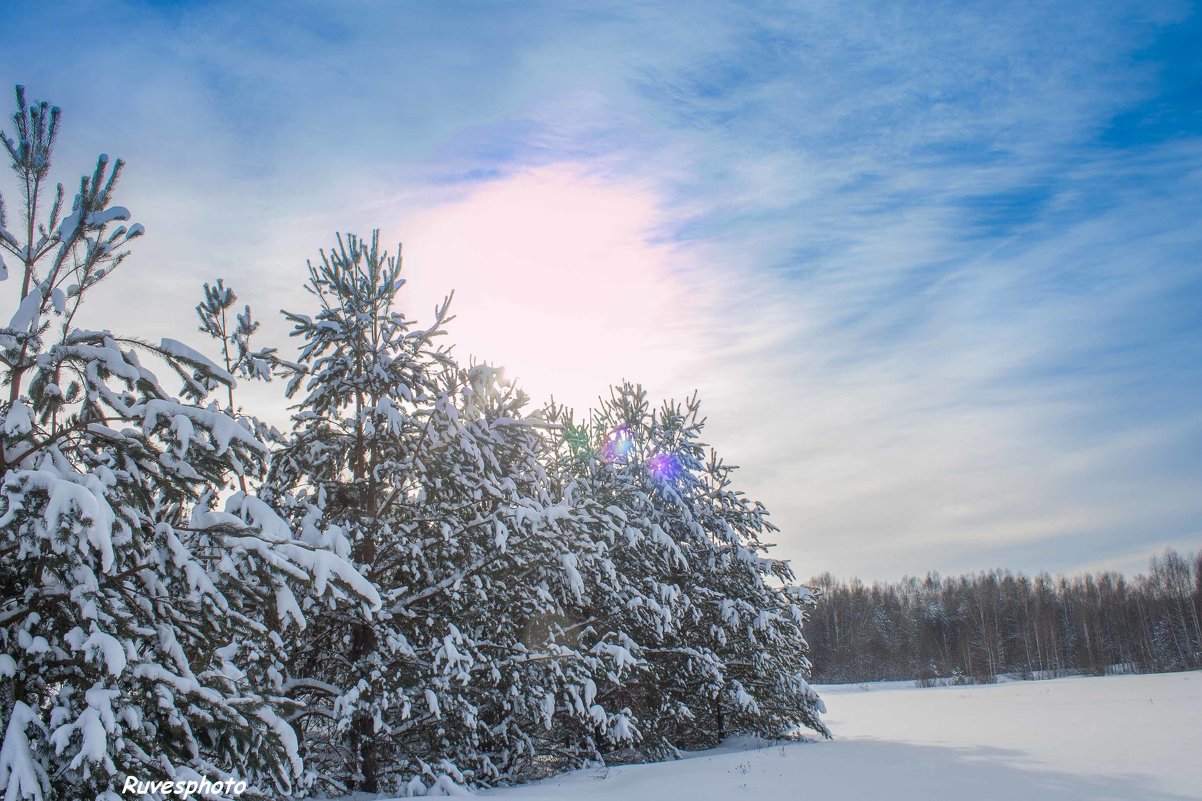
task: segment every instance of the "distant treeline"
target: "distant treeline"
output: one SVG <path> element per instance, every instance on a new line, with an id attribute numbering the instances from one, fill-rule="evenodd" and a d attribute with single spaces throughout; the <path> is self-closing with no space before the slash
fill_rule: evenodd
<path id="1" fill-rule="evenodd" d="M 830 683 L 905 679 L 986 682 L 1003 673 L 1023 676 L 1119 672 L 1158 672 L 1202 668 L 1202 554 L 1185 555 L 1169 550 L 1151 560 L 1149 573 L 1129 579 L 1115 572 L 1054 578 L 1045 573 L 1033 578 L 1003 570 L 946 578 L 933 573 L 922 579 L 908 577 L 898 582 L 865 584 L 857 579 L 842 581 L 825 572 L 808 583 L 822 594 L 805 631 L 811 647 L 814 681 Z"/>

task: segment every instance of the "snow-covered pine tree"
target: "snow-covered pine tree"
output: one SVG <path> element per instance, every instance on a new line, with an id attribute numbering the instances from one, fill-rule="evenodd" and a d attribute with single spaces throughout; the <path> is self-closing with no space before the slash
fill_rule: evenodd
<path id="1" fill-rule="evenodd" d="M 554 470 L 575 475 L 584 488 L 582 494 L 596 499 L 606 510 L 591 533 L 608 553 L 607 569 L 615 593 L 590 610 L 591 630 L 596 650 L 619 654 L 625 670 L 599 677 L 597 697 L 609 705 L 628 709 L 637 724 L 637 750 L 598 743 L 607 761 L 671 757 L 677 749 L 665 729 L 668 720 L 678 717 L 687 724 L 692 714 L 688 706 L 667 695 L 665 687 L 673 671 L 694 685 L 709 679 L 711 695 L 719 692 L 721 666 L 708 653 L 687 647 L 682 640 L 682 627 L 691 611 L 693 598 L 687 591 L 690 565 L 679 543 L 670 535 L 670 519 L 684 511 L 681 503 L 669 504 L 645 468 L 655 453 L 647 434 L 653 417 L 645 393 L 628 386 L 612 392 L 609 400 L 598 405 L 585 423 L 576 423 L 566 409 L 551 407 L 547 415 L 561 426 Z"/>
<path id="2" fill-rule="evenodd" d="M 321 304 L 316 317 L 288 313 L 303 344 L 298 360 L 288 365 L 291 394 L 300 394 L 292 439 L 274 458 L 268 489 L 308 538 L 349 554 L 380 590 L 385 608 L 375 621 L 337 610 L 320 615 L 296 647 L 292 681 L 309 699 L 301 717 L 309 762 L 331 788 L 418 794 L 462 784 L 486 785 L 522 776 L 550 745 L 554 717 L 574 714 L 608 728 L 611 717 L 592 701 L 591 676 L 603 659 L 580 650 L 566 623 L 579 600 L 582 512 L 567 499 L 554 495 L 538 456 L 544 440 L 535 430 L 541 422 L 522 417 L 525 399 L 486 365 L 463 369 L 433 343 L 448 316 L 446 304 L 436 311 L 433 325 L 418 327 L 394 307 L 401 280 L 399 262 L 380 251 L 376 234 L 369 241 L 347 236 L 310 268 L 309 288 Z"/>
<path id="3" fill-rule="evenodd" d="M 682 593 L 678 574 L 686 567 L 680 548 L 656 522 L 655 502 L 639 470 L 634 433 L 629 427 L 601 421 L 596 415 L 578 424 L 569 409 L 551 404 L 544 413 L 552 425 L 545 462 L 556 480 L 573 488 L 574 503 L 590 510 L 586 535 L 600 554 L 583 573 L 587 590 L 577 626 L 592 653 L 605 656 L 612 665 L 594 673 L 589 702 L 620 711 L 618 730 L 623 736 L 615 738 L 607 726 L 581 726 L 570 718 L 562 721 L 561 740 L 579 749 L 594 748 L 599 759 L 616 761 L 674 754 L 674 749 L 657 749 L 656 719 L 648 717 L 644 708 L 656 706 L 654 663 L 647 658 L 645 647 L 668 641 L 687 611 L 690 598 Z"/>
<path id="4" fill-rule="evenodd" d="M 195 307 L 200 321 L 199 330 L 221 343 L 222 355 L 225 372 L 230 375 L 261 380 L 270 380 L 276 349 L 270 348 L 251 351 L 251 340 L 261 324 L 254 319 L 249 305 L 245 305 L 242 311 L 234 313 L 234 321 L 230 321 L 230 313 L 237 301 L 237 296 L 233 289 L 225 285 L 223 279 L 217 279 L 214 285 L 204 283 L 202 301 Z M 229 409 L 234 410 L 233 382 L 227 382 Z"/>
<path id="5" fill-rule="evenodd" d="M 732 484 L 735 467 L 725 464 L 712 449 L 708 451 L 696 484 L 685 491 L 693 497 L 693 534 L 706 533 L 705 547 L 698 547 L 693 566 L 704 565 L 694 593 L 712 602 L 698 605 L 700 611 L 686 637 L 712 645 L 722 664 L 725 683 L 716 703 L 701 713 L 689 728 L 717 731 L 719 739 L 729 733 L 753 733 L 768 737 L 783 737 L 801 726 L 829 737 L 829 731 L 821 719 L 826 707 L 808 682 L 811 667 L 803 631 L 805 619 L 815 600 L 810 589 L 799 584 L 788 562 L 768 557 L 763 537 L 779 530 L 767 520 L 768 512 L 761 503 L 750 500 Z M 683 406 L 668 403 L 661 411 L 660 421 L 667 429 L 668 439 L 679 441 L 678 448 L 693 447 L 682 440 L 692 440 L 701 432 L 696 397 Z M 687 730 L 674 739 L 688 744 Z M 687 685 L 677 688 L 682 694 L 690 691 Z"/>
<path id="6" fill-rule="evenodd" d="M 218 279 L 213 286 L 205 282 L 201 301 L 196 307 L 200 331 L 220 343 L 224 372 L 238 379 L 270 381 L 272 377 L 272 368 L 277 362 L 275 347 L 252 350 L 251 341 L 261 324 L 254 319 L 249 305 L 244 305 L 242 312 L 233 312 L 238 297 L 233 289 L 225 285 L 223 279 Z M 280 433 L 252 416 L 243 416 L 244 421 L 249 423 L 261 441 L 277 444 L 283 442 Z M 235 389 L 233 381 L 224 384 L 227 403 L 226 412 L 234 417 L 240 417 L 240 410 L 235 403 Z M 240 490 L 248 492 L 248 484 L 244 475 L 239 475 Z"/>
<path id="7" fill-rule="evenodd" d="M 111 198 L 124 164 L 101 156 L 67 209 L 62 185 L 52 191 L 47 181 L 61 114 L 47 103 L 28 104 L 18 87 L 14 136 L 2 140 L 16 174 L 22 203 L 19 234 L 11 233 L 0 203 L 0 250 L 21 276 L 16 312 L 0 333 L 0 359 L 6 383 L 0 425 L 0 787 L 6 800 L 118 799 L 126 776 L 153 780 L 246 779 L 257 794 L 289 791 L 302 770 L 294 733 L 282 716 L 293 709 L 285 688 L 283 640 L 264 620 L 269 610 L 284 631 L 304 625 L 297 593 L 331 602 L 379 603 L 371 585 L 335 554 L 294 541 L 281 519 L 257 498 L 234 492 L 218 512 L 211 505 L 235 478 L 262 470 L 267 449 L 247 426 L 206 401 L 211 388 L 234 385 L 233 376 L 184 344 L 167 338 L 158 345 L 74 324 L 82 300 L 124 260 L 126 245 L 143 232 Z M 168 366 L 183 381 L 182 399 L 166 391 L 144 361 Z"/>
<path id="8" fill-rule="evenodd" d="M 563 433 L 558 448 L 560 470 L 571 470 L 588 483 L 588 491 L 624 518 L 621 541 L 611 549 L 617 582 L 630 598 L 624 606 L 616 606 L 596 624 L 599 637 L 620 643 L 634 659 L 634 672 L 623 681 L 609 681 L 597 695 L 608 703 L 632 708 L 642 735 L 640 749 L 645 756 L 662 757 L 683 749 L 712 745 L 727 734 L 747 732 L 780 737 L 801 724 L 824 734 L 821 702 L 806 681 L 809 669 L 801 627 L 810 598 L 805 588 L 795 586 L 787 563 L 767 558 L 761 536 L 774 530 L 763 507 L 747 500 L 731 486 L 731 472 L 699 439 L 704 424 L 696 398 L 652 409 L 642 388 L 624 383 L 596 408 L 587 422 L 578 424 L 562 409 L 550 410 Z M 596 536 L 608 538 L 605 527 L 599 527 Z"/>
<path id="9" fill-rule="evenodd" d="M 274 455 L 265 491 L 308 541 L 350 558 L 377 587 L 397 587 L 411 557 L 406 539 L 393 522 L 393 511 L 407 490 L 403 478 L 426 431 L 438 397 L 438 376 L 453 366 L 450 358 L 433 344 L 447 315 L 445 303 L 429 328 L 420 329 L 392 307 L 401 284 L 400 263 L 380 250 L 377 234 L 369 241 L 339 236 L 336 249 L 310 264 L 308 288 L 321 306 L 315 317 L 285 311 L 302 346 L 296 362 L 279 362 L 288 376 L 287 396 L 299 396 L 291 437 Z M 387 613 L 377 620 L 354 609 L 314 609 L 317 621 L 298 641 L 291 669 L 293 687 L 307 703 L 295 720 L 303 734 L 306 754 L 315 779 L 336 792 L 356 789 L 377 792 L 390 766 L 379 763 L 389 718 L 408 717 L 414 701 L 408 692 L 388 689 L 405 680 L 402 662 L 414 648 Z"/>
<path id="10" fill-rule="evenodd" d="M 471 722 L 454 738 L 435 730 L 438 740 L 425 744 L 433 754 L 451 744 L 462 775 L 476 785 L 521 780 L 599 759 L 600 751 L 593 740 L 564 736 L 583 727 L 606 743 L 631 744 L 635 733 L 628 711 L 607 709 L 595 699 L 596 680 L 624 669 L 619 655 L 597 648 L 588 614 L 593 605 L 617 603 L 606 568 L 606 548 L 591 539 L 589 531 L 609 514 L 592 499 L 578 495 L 575 481 L 564 483 L 547 473 L 544 461 L 546 423 L 538 416 L 525 417 L 526 398 L 489 366 L 480 365 L 462 371 L 447 395 L 455 400 L 454 418 L 438 419 L 414 480 L 420 489 L 410 509 L 422 519 L 439 519 L 442 536 L 426 539 L 425 555 L 437 554 L 447 576 L 429 575 L 423 581 L 439 594 L 414 602 L 430 590 L 400 598 L 393 608 L 412 618 L 435 610 L 464 637 L 455 650 L 466 657 L 456 672 L 446 670 L 432 681 L 460 713 L 441 717 Z M 438 668 L 440 660 L 436 649 L 432 666 Z"/>

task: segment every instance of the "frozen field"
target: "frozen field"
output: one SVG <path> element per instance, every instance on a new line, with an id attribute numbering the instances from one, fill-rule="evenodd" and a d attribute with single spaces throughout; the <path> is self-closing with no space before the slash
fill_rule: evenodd
<path id="1" fill-rule="evenodd" d="M 727 747 L 671 763 L 580 771 L 529 786 L 486 792 L 495 801 L 673 801 L 820 799 L 824 801 L 931 801 L 935 799 L 1038 801 L 1045 799 L 1163 801 L 1170 799 L 1202 799 L 1202 672 L 1161 675 L 1079 678 L 966 687 L 915 688 L 909 683 L 821 687 L 829 712 L 828 721 L 837 738 L 833 741 L 754 748 Z"/>

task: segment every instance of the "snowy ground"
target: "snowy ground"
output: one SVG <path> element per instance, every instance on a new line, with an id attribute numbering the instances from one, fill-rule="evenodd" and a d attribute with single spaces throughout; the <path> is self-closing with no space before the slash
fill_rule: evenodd
<path id="1" fill-rule="evenodd" d="M 1041 801 L 1045 799 L 1097 799 L 1101 801 L 1202 799 L 1202 672 L 1160 675 L 1065 679 L 980 686 L 918 689 L 906 682 L 822 687 L 835 741 L 754 748 L 739 743 L 669 763 L 580 771 L 532 785 L 486 792 L 489 801 L 704 801 L 797 799 L 910 801 L 946 799 Z"/>

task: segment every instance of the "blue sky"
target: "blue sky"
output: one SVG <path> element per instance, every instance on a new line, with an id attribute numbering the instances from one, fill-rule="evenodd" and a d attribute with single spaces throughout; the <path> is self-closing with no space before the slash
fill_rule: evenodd
<path id="1" fill-rule="evenodd" d="M 149 233 L 95 314 L 123 309 L 126 326 L 151 335 L 178 329 L 203 282 L 221 274 L 268 317 L 275 307 L 304 308 L 302 264 L 338 230 L 383 229 L 385 239 L 405 241 L 414 315 L 456 289 L 455 339 L 463 350 L 504 364 L 539 398 L 551 392 L 581 407 L 613 380 L 639 379 L 659 396 L 700 389 L 711 420 L 711 440 L 743 471 L 748 490 L 774 510 L 780 550 L 804 576 L 824 569 L 871 578 L 1005 566 L 1031 571 L 1113 567 L 1137 572 L 1155 550 L 1202 548 L 1202 15 L 1193 3 L 811 3 L 583 4 L 284 3 L 68 3 L 51 12 L 30 3 L 6 3 L 0 37 L 0 78 L 62 105 L 67 113 L 59 163 L 65 179 L 102 149 L 130 160 L 123 196 Z M 266 333 L 282 342 L 286 328 L 271 318 Z M 278 409 L 273 391 L 253 398 Z"/>

